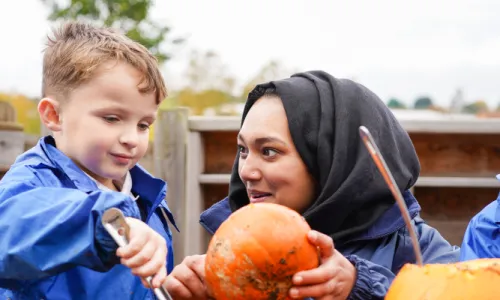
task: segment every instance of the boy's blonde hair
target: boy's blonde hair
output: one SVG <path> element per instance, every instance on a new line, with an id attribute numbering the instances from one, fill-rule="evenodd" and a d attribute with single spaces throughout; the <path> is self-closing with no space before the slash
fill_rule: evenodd
<path id="1" fill-rule="evenodd" d="M 64 24 L 53 32 L 53 37 L 48 37 L 47 47 L 44 54 L 43 69 L 42 96 L 55 95 L 66 95 L 73 89 L 92 78 L 97 68 L 107 61 L 126 61 L 144 75 L 138 86 L 139 91 L 143 93 L 154 92 L 158 104 L 168 95 L 163 78 L 159 70 L 157 59 L 142 45 L 130 39 L 124 35 L 110 28 L 96 27 L 86 23 L 72 21 Z"/>

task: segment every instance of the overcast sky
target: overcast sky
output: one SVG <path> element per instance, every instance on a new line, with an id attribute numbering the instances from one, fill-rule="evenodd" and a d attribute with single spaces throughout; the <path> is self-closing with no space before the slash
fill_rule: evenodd
<path id="1" fill-rule="evenodd" d="M 278 59 L 287 67 L 301 70 L 322 69 L 338 77 L 354 78 L 374 91 L 383 99 L 395 96 L 409 103 L 421 95 L 428 95 L 444 106 L 448 104 L 456 89 L 461 87 L 467 100 L 483 99 L 496 108 L 500 100 L 500 1 L 476 0 L 404 1 L 374 0 L 254 0 L 250 1 L 210 0 L 158 0 L 153 12 L 154 18 L 163 20 L 173 27 L 173 35 L 184 35 L 189 38 L 185 45 L 176 49 L 175 58 L 163 67 L 168 86 L 175 87 L 180 85 L 190 49 L 212 50 L 218 53 L 233 75 L 242 82 L 248 80 L 269 60 Z M 41 77 L 41 64 L 43 43 L 50 26 L 46 20 L 47 12 L 39 0 L 4 1 L 0 10 L 0 91 L 19 92 L 35 97 L 39 96 Z"/>

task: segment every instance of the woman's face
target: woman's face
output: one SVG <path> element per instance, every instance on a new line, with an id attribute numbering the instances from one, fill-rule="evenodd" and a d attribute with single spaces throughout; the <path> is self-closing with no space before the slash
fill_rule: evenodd
<path id="1" fill-rule="evenodd" d="M 262 202 L 270 202 L 284 205 L 302 214 L 312 202 L 315 192 L 315 184 L 304 163 L 296 149 L 289 130 L 287 117 L 281 100 L 277 97 L 271 96 L 263 96 L 253 105 L 247 115 L 238 135 L 238 146 L 240 154 L 239 163 L 239 176 L 245 185 L 251 203 Z"/>

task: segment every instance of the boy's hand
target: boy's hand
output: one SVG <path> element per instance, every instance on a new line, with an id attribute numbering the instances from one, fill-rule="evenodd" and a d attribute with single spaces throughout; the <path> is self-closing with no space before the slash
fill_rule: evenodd
<path id="1" fill-rule="evenodd" d="M 153 288 L 158 288 L 163 284 L 166 278 L 166 265 L 167 247 L 165 239 L 162 236 L 140 220 L 133 218 L 125 217 L 130 228 L 129 237 L 129 243 L 127 246 L 118 248 L 116 253 L 121 259 L 122 264 L 130 268 L 133 274 L 141 277 L 143 285 L 149 288 L 151 287 L 144 279 L 149 276 L 153 276 L 152 284 Z"/>
<path id="2" fill-rule="evenodd" d="M 167 278 L 165 285 L 167 289 L 174 299 L 178 300 L 182 299 L 189 300 L 201 300 L 214 299 L 209 296 L 204 282 L 205 280 L 205 272 L 204 268 L 206 255 L 194 255 L 192 256 L 187 256 L 179 265 L 178 264 Z"/>

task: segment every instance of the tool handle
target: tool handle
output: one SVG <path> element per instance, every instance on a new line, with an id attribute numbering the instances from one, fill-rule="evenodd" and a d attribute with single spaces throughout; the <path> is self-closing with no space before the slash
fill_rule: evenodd
<path id="1" fill-rule="evenodd" d="M 130 228 L 123 215 L 122 211 L 116 208 L 110 208 L 103 213 L 102 219 L 102 223 L 105 228 L 118 245 L 119 247 L 123 247 L 128 245 L 129 241 L 128 237 L 129 237 Z M 161 287 L 152 289 L 154 293 L 159 300 L 173 300 L 167 290 L 162 285 Z M 148 276 L 145 280 L 149 285 L 151 288 L 153 276 Z"/>

